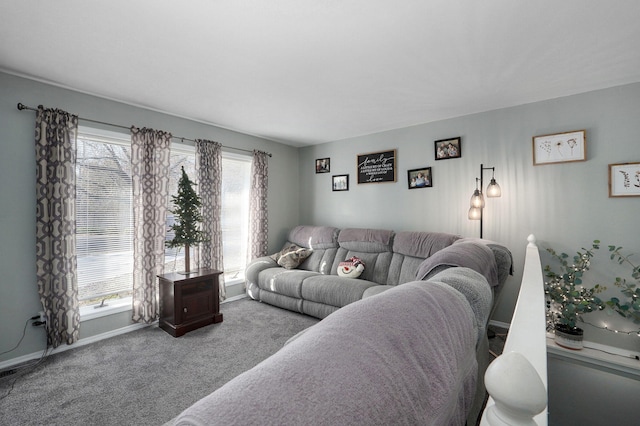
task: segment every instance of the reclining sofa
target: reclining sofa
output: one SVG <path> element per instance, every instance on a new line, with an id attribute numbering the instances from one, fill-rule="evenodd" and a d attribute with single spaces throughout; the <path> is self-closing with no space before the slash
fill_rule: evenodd
<path id="1" fill-rule="evenodd" d="M 395 232 L 391 230 L 348 228 L 344 229 L 324 226 L 298 226 L 289 231 L 286 245 L 281 252 L 252 260 L 246 268 L 247 293 L 252 299 L 319 318 L 323 318 L 347 305 L 367 297 L 378 294 L 401 284 L 417 280 L 425 280 L 450 267 L 467 267 L 484 275 L 493 290 L 494 301 L 512 269 L 511 252 L 503 246 L 484 240 L 463 238 L 453 234 L 428 232 Z M 357 279 L 338 276 L 339 264 L 355 256 L 364 263 L 365 269 Z M 297 263 L 278 263 L 278 257 L 285 255 L 287 250 L 289 255 L 304 252 Z"/>
<path id="2" fill-rule="evenodd" d="M 511 255 L 505 247 L 485 241 L 464 239 L 452 234 L 364 229 L 341 229 L 319 226 L 298 226 L 289 232 L 288 241 L 280 252 L 253 260 L 246 269 L 247 290 L 250 297 L 273 305 L 325 319 L 295 336 L 278 352 L 188 408 L 173 422 L 177 426 L 228 425 L 232 424 L 295 425 L 303 424 L 328 425 L 418 424 L 425 425 L 462 424 L 475 425 L 482 409 L 485 393 L 483 377 L 490 360 L 486 327 L 495 293 L 500 289 L 511 269 Z M 341 276 L 341 263 L 356 256 L 365 266 L 359 277 Z"/>

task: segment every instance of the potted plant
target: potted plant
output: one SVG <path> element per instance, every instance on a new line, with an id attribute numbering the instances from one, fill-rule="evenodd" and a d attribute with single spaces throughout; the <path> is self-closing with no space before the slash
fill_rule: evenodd
<path id="1" fill-rule="evenodd" d="M 174 233 L 174 238 L 165 243 L 168 248 L 185 247 L 185 269 L 184 273 L 188 275 L 190 272 L 190 246 L 207 241 L 204 232 L 198 228 L 202 221 L 202 216 L 200 212 L 201 202 L 200 198 L 193 187 L 196 184 L 190 180 L 183 167 L 181 167 L 182 174 L 178 184 L 178 194 L 172 196 L 172 201 L 175 206 L 175 210 L 170 210 L 176 217 L 176 222 L 170 228 Z"/>
<path id="2" fill-rule="evenodd" d="M 599 249 L 599 240 L 594 240 L 591 250 L 583 248 L 572 259 L 565 253 L 558 254 L 551 248 L 546 249 L 559 264 L 560 271 L 556 272 L 552 270 L 550 265 L 546 265 L 544 269 L 545 274 L 548 279 L 545 283 L 545 292 L 547 299 L 547 315 L 548 329 L 554 330 L 557 344 L 570 349 L 582 349 L 583 330 L 576 325 L 582 314 L 604 309 L 605 304 L 595 295 L 606 289 L 598 284 L 593 287 L 587 287 L 583 285 L 582 278 L 585 272 L 589 270 L 590 262 L 594 255 L 593 251 Z"/>
<path id="3" fill-rule="evenodd" d="M 615 279 L 614 285 L 619 288 L 621 292 L 626 299 L 623 301 L 616 297 L 612 297 L 605 305 L 625 318 L 630 319 L 636 324 L 640 324 L 640 287 L 637 286 L 640 282 L 640 265 L 636 265 L 629 260 L 632 254 L 626 256 L 621 253 L 622 247 L 618 247 L 611 245 L 607 247 L 611 253 L 610 258 L 616 261 L 621 265 L 632 266 L 631 276 L 635 282 L 628 282 L 625 278 L 617 277 Z"/>

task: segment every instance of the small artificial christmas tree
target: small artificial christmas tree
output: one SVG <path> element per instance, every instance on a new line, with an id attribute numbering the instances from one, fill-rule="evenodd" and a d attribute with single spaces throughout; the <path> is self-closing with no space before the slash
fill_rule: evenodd
<path id="1" fill-rule="evenodd" d="M 182 175 L 178 183 L 178 194 L 172 196 L 172 201 L 175 206 L 175 210 L 170 210 L 176 217 L 177 221 L 170 228 L 175 234 L 173 239 L 165 243 L 167 247 L 172 248 L 185 246 L 185 273 L 190 274 L 190 261 L 189 252 L 190 246 L 196 244 L 207 241 L 204 232 L 199 229 L 199 225 L 203 220 L 200 211 L 201 202 L 200 198 L 193 188 L 194 182 L 190 180 L 182 166 Z"/>

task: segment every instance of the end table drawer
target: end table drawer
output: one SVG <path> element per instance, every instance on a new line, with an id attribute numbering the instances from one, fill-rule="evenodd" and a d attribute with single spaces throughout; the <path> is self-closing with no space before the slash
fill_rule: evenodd
<path id="1" fill-rule="evenodd" d="M 203 293 L 207 292 L 211 292 L 213 287 L 213 280 L 207 280 L 202 282 L 186 284 L 182 285 L 182 296 L 186 296 Z"/>

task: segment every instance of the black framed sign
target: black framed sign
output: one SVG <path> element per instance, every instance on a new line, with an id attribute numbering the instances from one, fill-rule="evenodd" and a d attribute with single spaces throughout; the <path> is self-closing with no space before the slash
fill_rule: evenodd
<path id="1" fill-rule="evenodd" d="M 357 183 L 371 183 L 396 182 L 396 149 L 387 151 L 364 154 L 357 155 Z"/>

